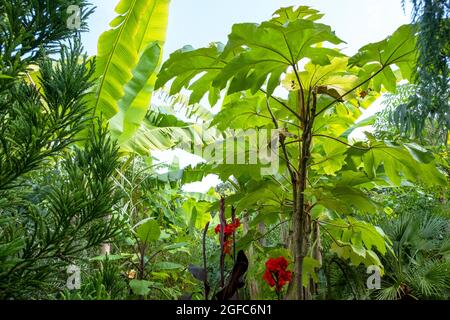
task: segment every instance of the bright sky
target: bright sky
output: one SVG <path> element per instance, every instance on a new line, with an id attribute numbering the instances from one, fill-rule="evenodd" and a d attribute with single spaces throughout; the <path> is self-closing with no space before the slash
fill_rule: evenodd
<path id="1" fill-rule="evenodd" d="M 347 42 L 346 54 L 352 54 L 362 45 L 382 39 L 394 31 L 397 27 L 410 21 L 409 7 L 404 14 L 400 0 L 303 0 L 299 1 L 277 0 L 171 0 L 167 39 L 165 47 L 165 56 L 187 44 L 191 44 L 195 47 L 206 46 L 211 42 L 216 41 L 226 42 L 227 36 L 233 24 L 240 22 L 260 22 L 270 18 L 272 13 L 280 7 L 303 5 L 309 5 L 325 14 L 321 22 L 331 25 L 338 36 Z M 90 0 L 98 8 L 89 21 L 90 31 L 84 38 L 84 44 L 90 55 L 96 54 L 97 40 L 102 32 L 108 29 L 108 25 L 115 15 L 114 7 L 120 0 Z"/>
<path id="2" fill-rule="evenodd" d="M 410 7 L 406 7 L 406 14 L 402 8 L 400 0 L 304 0 L 300 1 L 284 0 L 171 0 L 167 37 L 164 52 L 165 59 L 174 51 L 188 44 L 197 47 L 207 46 L 210 42 L 219 41 L 226 43 L 228 33 L 234 23 L 245 22 L 259 22 L 269 19 L 274 11 L 279 8 L 289 6 L 307 5 L 319 10 L 326 15 L 319 21 L 332 26 L 337 35 L 348 44 L 342 46 L 345 54 L 352 55 L 363 45 L 383 39 L 394 31 L 401 25 L 410 22 Z M 83 42 L 89 55 L 95 55 L 97 51 L 97 41 L 100 34 L 109 28 L 108 24 L 115 16 L 114 9 L 119 0 L 90 0 L 97 7 L 96 11 L 89 21 L 90 32 L 84 35 Z M 209 176 L 208 178 L 189 187 L 189 191 L 206 191 L 219 180 L 213 176 Z M 371 107 L 365 116 L 371 115 L 380 109 L 380 105 Z M 191 158 L 182 156 L 180 160 L 180 166 L 187 165 L 184 160 L 191 162 Z M 168 160 L 172 155 L 161 155 Z"/>

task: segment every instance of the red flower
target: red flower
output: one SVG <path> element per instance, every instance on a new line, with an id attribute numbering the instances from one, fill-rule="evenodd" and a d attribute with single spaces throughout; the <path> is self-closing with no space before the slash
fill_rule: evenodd
<path id="1" fill-rule="evenodd" d="M 224 243 L 224 254 L 230 254 L 231 252 L 232 244 L 232 240 L 226 240 Z"/>
<path id="2" fill-rule="evenodd" d="M 234 230 L 234 225 L 232 224 L 228 224 L 226 225 L 225 226 L 225 230 L 224 232 L 226 236 L 228 236 L 232 235 L 235 229 Z"/>
<path id="3" fill-rule="evenodd" d="M 275 286 L 276 283 L 271 273 L 268 269 L 266 269 L 263 276 L 263 280 L 265 280 L 268 284 L 271 287 Z"/>
<path id="4" fill-rule="evenodd" d="M 224 254 L 230 254 L 231 252 L 232 242 L 233 241 L 228 238 L 232 236 L 236 230 L 241 224 L 239 219 L 235 219 L 235 223 L 226 224 L 224 228 Z M 216 234 L 220 233 L 221 229 L 221 224 L 218 224 L 215 228 L 214 230 Z"/>
<path id="5" fill-rule="evenodd" d="M 231 236 L 241 224 L 239 219 L 235 219 L 235 221 L 234 223 L 226 224 L 224 230 L 225 237 L 226 236 Z M 218 224 L 215 228 L 215 232 L 216 234 L 220 232 L 221 230 L 221 224 Z"/>
<path id="6" fill-rule="evenodd" d="M 286 270 L 288 266 L 288 261 L 282 256 L 276 258 L 269 258 L 265 264 L 266 266 L 265 274 L 264 272 L 263 278 L 268 284 L 271 288 L 275 286 L 275 290 L 279 293 L 284 285 L 291 280 L 292 276 L 291 272 Z"/>

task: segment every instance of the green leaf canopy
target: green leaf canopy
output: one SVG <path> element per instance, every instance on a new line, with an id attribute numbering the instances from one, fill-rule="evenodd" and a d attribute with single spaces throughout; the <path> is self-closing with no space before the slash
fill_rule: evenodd
<path id="1" fill-rule="evenodd" d="M 149 107 L 157 70 L 162 57 L 161 49 L 164 44 L 168 17 L 169 0 L 121 0 L 115 10 L 118 15 L 110 24 L 111 29 L 103 33 L 99 38 L 98 47 L 96 76 L 100 79 L 94 106 L 97 113 L 102 113 L 107 119 L 111 119 L 111 127 L 114 136 L 118 138 L 120 143 L 124 143 L 133 136 L 144 118 Z"/>

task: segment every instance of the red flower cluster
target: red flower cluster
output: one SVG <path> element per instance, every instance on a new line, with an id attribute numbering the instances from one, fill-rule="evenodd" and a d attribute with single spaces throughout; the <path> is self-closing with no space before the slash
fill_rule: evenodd
<path id="1" fill-rule="evenodd" d="M 233 240 L 229 239 L 240 225 L 241 225 L 240 220 L 236 218 L 234 223 L 226 224 L 224 230 L 224 254 L 229 254 L 231 253 L 232 241 Z M 220 233 L 221 229 L 221 224 L 218 224 L 214 230 L 216 234 Z"/>
<path id="2" fill-rule="evenodd" d="M 271 288 L 275 286 L 276 292 L 280 292 L 282 288 L 287 282 L 291 281 L 292 273 L 286 270 L 288 266 L 287 260 L 282 256 L 276 258 L 271 258 L 265 263 L 266 267 L 265 274 L 264 272 L 263 278 L 268 284 Z"/>
<path id="3" fill-rule="evenodd" d="M 239 219 L 237 218 L 236 218 L 234 223 L 226 224 L 224 230 L 225 237 L 226 236 L 232 236 L 235 231 L 241 224 Z M 218 224 L 215 229 L 215 233 L 218 234 L 221 230 L 221 224 Z"/>

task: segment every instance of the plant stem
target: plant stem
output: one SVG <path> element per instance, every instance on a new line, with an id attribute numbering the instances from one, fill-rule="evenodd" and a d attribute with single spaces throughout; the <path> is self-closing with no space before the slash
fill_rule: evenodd
<path id="1" fill-rule="evenodd" d="M 206 247 L 206 236 L 209 226 L 210 222 L 208 221 L 206 224 L 203 232 L 202 245 L 203 265 L 205 274 L 204 275 L 204 290 L 205 300 L 208 300 L 209 290 L 208 279 L 207 266 Z"/>
<path id="2" fill-rule="evenodd" d="M 220 278 L 221 288 L 225 287 L 224 286 L 225 281 L 224 272 L 224 261 L 225 255 L 224 251 L 225 239 L 225 232 L 224 234 L 226 222 L 225 217 L 225 198 L 222 196 L 220 200 L 220 210 L 219 215 L 221 228 L 220 229 L 220 245 L 221 249 L 220 256 L 220 272 L 221 280 Z"/>
<path id="3" fill-rule="evenodd" d="M 294 207 L 293 218 L 293 238 L 294 278 L 289 291 L 289 297 L 298 300 L 303 300 L 310 297 L 304 291 L 302 278 L 303 266 L 303 261 L 308 251 L 310 245 L 309 240 L 311 232 L 311 224 L 309 212 L 306 207 L 305 192 L 307 186 L 308 166 L 308 162 L 310 158 L 312 141 L 312 132 L 314 119 L 314 115 L 316 111 L 317 97 L 317 87 L 312 92 L 312 104 L 311 111 L 304 103 L 304 98 L 302 97 L 299 102 L 299 110 L 303 111 L 303 122 L 302 127 L 304 128 L 299 143 L 299 173 L 298 177 L 293 185 Z"/>

